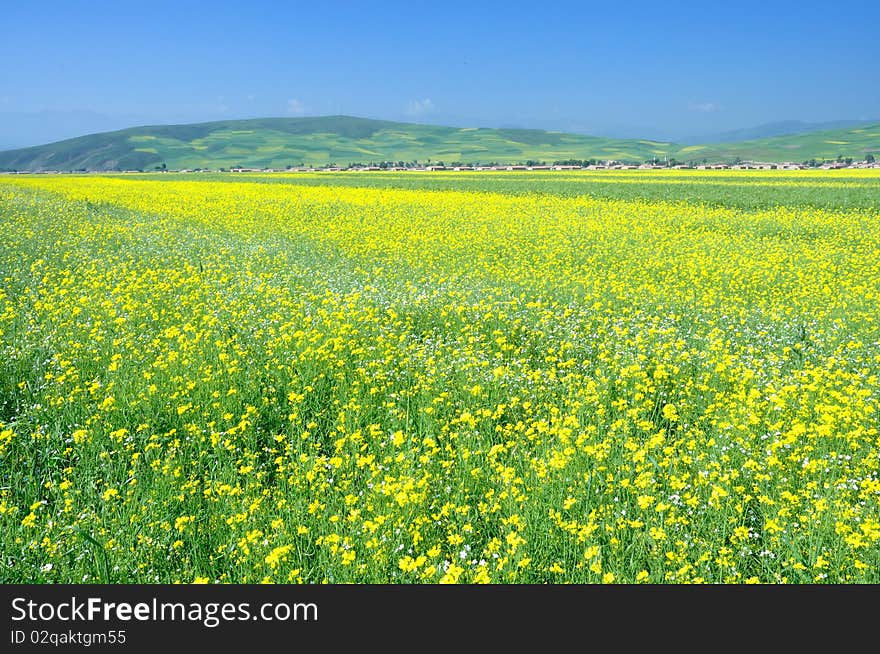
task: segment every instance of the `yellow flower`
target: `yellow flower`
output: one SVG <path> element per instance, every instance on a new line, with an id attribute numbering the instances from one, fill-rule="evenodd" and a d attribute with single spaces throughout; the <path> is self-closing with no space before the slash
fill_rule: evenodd
<path id="1" fill-rule="evenodd" d="M 662 410 L 662 416 L 671 422 L 675 422 L 679 420 L 679 417 L 676 406 L 672 404 L 665 404 Z"/>
<path id="2" fill-rule="evenodd" d="M 770 519 L 765 522 L 764 530 L 772 534 L 777 533 L 784 531 L 784 530 L 779 524 L 777 520 L 773 519 Z"/>
<path id="3" fill-rule="evenodd" d="M 265 557 L 264 562 L 274 569 L 277 568 L 282 562 L 286 560 L 292 548 L 290 545 L 285 545 L 276 547 Z"/>
<path id="4" fill-rule="evenodd" d="M 445 574 L 440 578 L 439 583 L 442 584 L 457 584 L 460 578 L 464 572 L 464 568 L 459 566 L 454 563 L 450 563 L 447 568 Z"/>

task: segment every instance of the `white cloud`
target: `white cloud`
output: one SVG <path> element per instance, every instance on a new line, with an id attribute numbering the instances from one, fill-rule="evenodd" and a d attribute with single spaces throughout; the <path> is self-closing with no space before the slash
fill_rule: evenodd
<path id="1" fill-rule="evenodd" d="M 697 103 L 690 103 L 688 108 L 692 111 L 703 112 L 711 112 L 718 111 L 720 107 L 718 103 L 712 102 L 701 102 Z"/>
<path id="2" fill-rule="evenodd" d="M 305 105 L 301 100 L 295 99 L 289 99 L 287 102 L 287 113 L 291 115 L 298 116 L 304 115 L 306 113 L 307 109 Z"/>
<path id="3" fill-rule="evenodd" d="M 435 107 L 431 99 L 427 98 L 420 100 L 413 100 L 408 103 L 404 114 L 411 116 L 420 116 L 433 111 Z"/>

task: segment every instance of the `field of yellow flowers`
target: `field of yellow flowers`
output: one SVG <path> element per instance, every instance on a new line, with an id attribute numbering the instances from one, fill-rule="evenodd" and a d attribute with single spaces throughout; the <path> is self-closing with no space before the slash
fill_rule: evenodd
<path id="1" fill-rule="evenodd" d="M 713 178 L 708 174 L 624 176 L 426 175 L 411 172 L 399 186 L 382 174 L 243 176 L 3 176 L 0 186 L 0 582 L 290 582 L 490 583 L 880 582 L 880 174 L 834 172 Z"/>

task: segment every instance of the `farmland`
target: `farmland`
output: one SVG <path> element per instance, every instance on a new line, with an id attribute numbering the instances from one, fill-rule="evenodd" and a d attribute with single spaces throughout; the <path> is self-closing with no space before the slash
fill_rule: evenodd
<path id="1" fill-rule="evenodd" d="M 64 176 L 0 176 L 0 581 L 9 582 L 757 583 L 880 582 L 880 229 L 880 170 L 789 173 L 539 173 Z"/>

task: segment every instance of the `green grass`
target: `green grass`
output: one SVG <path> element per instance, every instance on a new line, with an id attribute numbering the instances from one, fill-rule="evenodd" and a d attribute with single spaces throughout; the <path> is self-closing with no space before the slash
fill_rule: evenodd
<path id="1" fill-rule="evenodd" d="M 148 170 L 163 164 L 171 169 L 231 167 L 235 166 L 283 168 L 290 165 L 306 164 L 317 166 L 375 161 L 450 161 L 511 163 L 535 160 L 550 162 L 569 159 L 614 159 L 635 162 L 667 156 L 682 160 L 730 161 L 736 158 L 777 161 L 835 158 L 840 155 L 861 159 L 869 152 L 880 152 L 880 125 L 818 132 L 734 143 L 681 146 L 676 144 L 634 139 L 614 139 L 530 129 L 468 129 L 373 120 L 343 116 L 323 117 L 249 119 L 185 125 L 147 126 L 85 136 L 36 147 L 0 152 L 0 170 Z"/>

